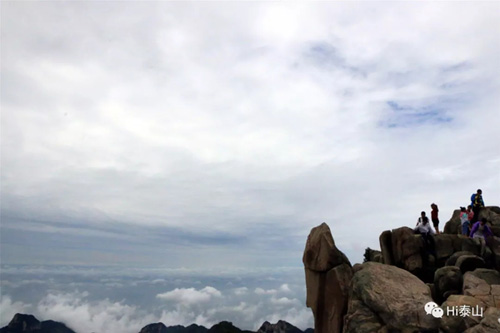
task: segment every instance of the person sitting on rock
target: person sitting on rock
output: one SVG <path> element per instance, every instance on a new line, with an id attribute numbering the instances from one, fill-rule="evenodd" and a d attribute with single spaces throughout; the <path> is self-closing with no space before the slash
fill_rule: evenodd
<path id="1" fill-rule="evenodd" d="M 480 222 L 476 222 L 473 226 L 471 232 L 470 231 L 470 236 L 475 242 L 480 244 L 481 248 L 481 256 L 483 256 L 485 252 L 486 246 L 486 241 L 488 237 L 493 236 L 493 234 L 491 230 L 486 223 L 487 219 L 486 218 L 482 218 Z"/>
<path id="2" fill-rule="evenodd" d="M 468 214 L 465 208 L 466 207 L 460 207 L 461 210 L 460 215 L 461 227 L 462 231 L 462 235 L 468 236 L 469 235 L 470 225 Z"/>
<path id="3" fill-rule="evenodd" d="M 482 190 L 478 189 L 476 193 L 471 196 L 471 206 L 472 204 L 474 214 L 472 223 L 479 221 L 479 215 L 480 211 L 484 206 L 484 202 L 482 196 Z"/>
<path id="4" fill-rule="evenodd" d="M 433 223 L 436 233 L 439 234 L 439 230 L 438 227 L 439 223 L 438 214 L 438 206 L 434 203 L 432 203 L 431 206 L 432 211 L 431 212 L 431 219 Z"/>
<path id="5" fill-rule="evenodd" d="M 420 234 L 424 241 L 425 249 L 436 258 L 437 258 L 435 250 L 435 242 L 433 236 L 435 232 L 429 224 L 429 220 L 424 211 L 421 212 L 421 217 L 418 219 L 416 227 L 414 229 L 415 233 Z"/>

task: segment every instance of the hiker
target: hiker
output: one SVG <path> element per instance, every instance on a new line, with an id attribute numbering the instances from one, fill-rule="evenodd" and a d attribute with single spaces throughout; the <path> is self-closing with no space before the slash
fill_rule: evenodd
<path id="1" fill-rule="evenodd" d="M 469 217 L 465 207 L 460 207 L 461 210 L 460 215 L 461 227 L 462 231 L 461 234 L 467 236 L 469 235 L 470 226 Z"/>
<path id="2" fill-rule="evenodd" d="M 477 222 L 479 219 L 479 215 L 480 211 L 484 206 L 484 202 L 482 196 L 482 190 L 478 189 L 476 193 L 471 196 L 471 206 L 472 204 L 474 214 L 472 222 L 473 223 Z"/>
<path id="3" fill-rule="evenodd" d="M 487 237 L 493 236 L 493 234 L 491 230 L 486 223 L 487 219 L 486 218 L 482 218 L 480 222 L 476 222 L 473 226 L 471 232 L 470 231 L 470 236 L 475 242 L 480 244 L 481 248 L 481 256 L 483 256 L 485 251 Z"/>
<path id="4" fill-rule="evenodd" d="M 429 220 L 424 211 L 421 212 L 421 217 L 418 219 L 416 227 L 414 228 L 414 232 L 421 234 L 423 239 L 426 250 L 436 258 L 437 256 L 435 250 L 435 242 L 432 235 L 436 232 L 430 227 Z"/>
<path id="5" fill-rule="evenodd" d="M 438 206 L 434 203 L 432 203 L 431 206 L 432 209 L 431 214 L 431 219 L 433 223 L 436 233 L 439 234 L 438 225 L 439 225 L 438 212 Z"/>

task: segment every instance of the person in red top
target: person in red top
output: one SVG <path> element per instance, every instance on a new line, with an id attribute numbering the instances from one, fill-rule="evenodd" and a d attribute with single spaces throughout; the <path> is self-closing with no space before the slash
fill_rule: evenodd
<path id="1" fill-rule="evenodd" d="M 438 206 L 434 203 L 432 203 L 431 206 L 432 209 L 431 214 L 431 219 L 433 223 L 436 233 L 437 234 L 439 234 L 438 225 L 439 225 L 438 212 Z"/>

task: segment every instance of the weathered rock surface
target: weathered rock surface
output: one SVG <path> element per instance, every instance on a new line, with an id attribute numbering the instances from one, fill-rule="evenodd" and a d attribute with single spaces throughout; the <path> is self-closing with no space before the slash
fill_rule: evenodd
<path id="1" fill-rule="evenodd" d="M 345 319 L 344 333 L 370 333 L 379 331 L 382 327 L 381 321 L 377 315 L 364 304 L 361 300 L 357 299 L 355 295 L 352 295 L 349 300 L 348 308 L 348 312 Z"/>
<path id="2" fill-rule="evenodd" d="M 484 312 L 484 317 L 479 324 L 471 328 L 467 329 L 464 333 L 496 333 L 500 332 L 500 320 L 499 322 L 500 314 L 500 308 L 494 308 L 490 307 Z"/>
<path id="3" fill-rule="evenodd" d="M 477 269 L 472 272 L 468 272 L 464 275 L 463 290 L 463 294 L 474 297 L 480 300 L 488 307 L 496 307 L 500 308 L 500 274 L 498 271 L 487 269 Z"/>
<path id="4" fill-rule="evenodd" d="M 318 272 L 325 272 L 336 266 L 347 262 L 350 265 L 349 261 L 345 255 L 340 251 L 339 251 L 335 245 L 330 229 L 326 223 L 322 223 L 321 225 L 312 229 L 308 237 L 303 257 L 303 263 L 307 269 Z"/>
<path id="5" fill-rule="evenodd" d="M 479 300 L 471 296 L 457 295 L 452 295 L 442 304 L 441 308 L 443 309 L 444 315 L 440 320 L 440 330 L 447 333 L 463 332 L 467 329 L 477 325 L 481 321 L 482 317 L 469 315 L 467 316 L 461 316 L 459 312 L 461 306 L 469 306 L 470 308 L 481 309 L 485 309 L 485 304 Z"/>
<path id="6" fill-rule="evenodd" d="M 380 327 L 385 326 L 390 330 L 429 330 L 438 328 L 438 323 L 434 317 L 425 315 L 424 305 L 432 300 L 429 287 L 415 276 L 405 270 L 389 265 L 368 262 L 363 264 L 363 268 L 354 274 L 351 285 L 353 300 L 359 300 L 363 304 L 353 301 L 348 304 L 352 307 L 348 310 L 349 314 L 346 321 L 346 330 L 354 332 L 355 326 L 363 321 L 355 317 L 356 311 L 364 317 L 370 317 L 369 319 L 365 318 L 373 327 L 377 326 L 377 318 L 379 318 Z"/>
<path id="7" fill-rule="evenodd" d="M 380 246 L 383 259 L 383 263 L 391 265 L 395 264 L 394 263 L 394 261 L 392 247 L 392 232 L 389 230 L 387 230 L 382 232 L 379 238 Z"/>
<path id="8" fill-rule="evenodd" d="M 463 277 L 462 273 L 458 267 L 450 266 L 446 266 L 436 270 L 434 278 L 435 295 L 435 299 L 440 303 L 446 299 L 453 292 L 458 294 L 461 291 L 463 282 Z M 446 293 L 446 297 L 444 296 Z"/>
<path id="9" fill-rule="evenodd" d="M 347 305 L 349 289 L 349 285 L 353 274 L 351 264 L 345 255 L 337 249 L 333 240 L 329 227 L 324 223 L 319 226 L 312 229 L 307 241 L 306 247 L 304 252 L 303 261 L 305 268 L 305 274 L 307 291 L 306 300 L 306 305 L 312 309 L 315 320 L 315 333 L 342 332 L 344 317 L 347 311 Z"/>
<path id="10" fill-rule="evenodd" d="M 394 260 L 394 265 L 405 269 L 412 272 L 422 268 L 423 259 L 422 261 L 423 240 L 421 236 L 414 234 L 413 230 L 407 227 L 400 227 L 402 228 L 393 229 L 391 237 L 392 243 L 392 256 Z"/>

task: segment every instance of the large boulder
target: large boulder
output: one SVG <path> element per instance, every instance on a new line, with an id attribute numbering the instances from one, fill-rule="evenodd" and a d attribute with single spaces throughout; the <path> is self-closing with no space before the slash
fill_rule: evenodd
<path id="1" fill-rule="evenodd" d="M 443 309 L 444 315 L 440 320 L 440 331 L 447 333 L 452 333 L 463 332 L 467 329 L 477 325 L 481 321 L 482 317 L 478 316 L 469 315 L 460 315 L 460 307 L 466 306 L 470 309 L 482 309 L 483 313 L 486 305 L 478 299 L 470 296 L 458 295 L 452 295 L 442 304 L 441 308 Z"/>
<path id="2" fill-rule="evenodd" d="M 500 307 L 500 274 L 497 270 L 483 269 L 477 269 L 472 272 L 468 272 L 464 275 L 463 290 L 464 295 L 472 296 L 482 301 L 487 307 Z"/>
<path id="3" fill-rule="evenodd" d="M 500 332 L 500 307 L 495 308 L 491 307 L 484 312 L 484 316 L 479 324 L 474 326 L 468 329 L 463 333 L 496 333 Z"/>
<path id="4" fill-rule="evenodd" d="M 353 298 L 359 300 L 372 312 L 379 318 L 382 326 L 386 326 L 388 330 L 430 330 L 435 329 L 439 326 L 437 320 L 431 316 L 426 316 L 424 309 L 425 304 L 432 301 L 431 293 L 429 287 L 416 277 L 407 271 L 394 266 L 377 263 L 368 262 L 363 264 L 363 268 L 354 274 L 351 285 Z M 350 308 L 347 322 L 360 322 L 359 318 L 355 318 L 355 309 Z M 375 319 L 370 319 L 370 323 L 377 327 Z M 360 311 L 366 316 L 368 311 Z"/>
<path id="5" fill-rule="evenodd" d="M 310 270 L 318 272 L 325 272 L 338 265 L 345 263 L 351 264 L 347 258 L 335 245 L 330 229 L 326 223 L 322 223 L 322 224 L 312 229 L 308 237 L 303 257 L 303 262 L 305 267 Z"/>
<path id="6" fill-rule="evenodd" d="M 486 242 L 488 246 L 492 253 L 492 265 L 498 270 L 500 270 L 500 237 L 489 237 Z"/>
<path id="7" fill-rule="evenodd" d="M 345 318 L 345 323 L 343 333 L 369 333 L 378 332 L 383 326 L 378 317 L 373 311 L 360 300 L 353 296 L 349 298 L 348 312 Z"/>
<path id="8" fill-rule="evenodd" d="M 456 242 L 455 243 L 457 236 L 455 235 L 444 234 L 434 235 L 435 240 L 436 248 L 437 259 L 442 261 L 443 262 L 448 258 L 456 251 L 454 246 Z"/>
<path id="9" fill-rule="evenodd" d="M 461 226 L 460 219 L 460 210 L 458 209 L 452 213 L 452 216 L 448 222 L 446 222 L 443 233 L 448 234 L 457 234 L 461 233 L 461 229 L 460 226 Z"/>
<path id="10" fill-rule="evenodd" d="M 459 236 L 461 243 L 460 251 L 465 251 L 473 253 L 475 255 L 479 255 L 480 253 L 480 246 L 471 238 L 464 236 Z"/>
<path id="11" fill-rule="evenodd" d="M 458 267 L 450 266 L 446 266 L 439 269 L 435 271 L 434 281 L 435 293 L 437 301 L 440 303 L 446 299 L 444 295 L 456 294 L 460 293 L 462 289 L 463 279 L 463 275 Z"/>
<path id="12" fill-rule="evenodd" d="M 467 251 L 460 251 L 453 253 L 447 260 L 445 264 L 447 266 L 455 266 L 457 260 L 460 256 L 465 255 L 475 255 L 471 252 Z"/>
<path id="13" fill-rule="evenodd" d="M 478 256 L 472 255 L 461 255 L 457 260 L 455 264 L 456 267 L 459 267 L 463 274 L 468 271 L 472 271 L 478 268 L 483 268 L 485 267 L 485 263 L 484 259 Z"/>
<path id="14" fill-rule="evenodd" d="M 423 241 L 421 235 L 415 235 L 412 229 L 405 227 L 400 227 L 402 228 L 393 229 L 391 237 L 392 243 L 392 256 L 394 261 L 394 265 L 405 269 L 411 272 L 415 272 L 421 269 L 423 263 L 422 259 Z"/>
<path id="15" fill-rule="evenodd" d="M 379 238 L 380 248 L 381 246 L 381 251 L 383 259 L 383 263 L 391 265 L 395 264 L 394 263 L 393 255 L 392 250 L 392 232 L 389 230 L 385 230 L 387 231 L 382 232 Z"/>
<path id="16" fill-rule="evenodd" d="M 349 285 L 353 274 L 351 264 L 345 255 L 336 247 L 328 225 L 324 223 L 319 226 L 312 229 L 307 241 L 303 257 L 303 261 L 305 268 L 306 288 L 307 292 L 306 299 L 306 305 L 312 309 L 315 321 L 315 333 L 342 332 L 344 316 L 347 311 L 349 289 Z"/>
<path id="17" fill-rule="evenodd" d="M 500 207 L 496 206 L 488 206 L 480 210 L 479 218 L 486 218 L 491 227 L 496 229 L 496 227 L 500 226 Z M 495 234 L 496 236 L 500 236 L 500 234 Z"/>

